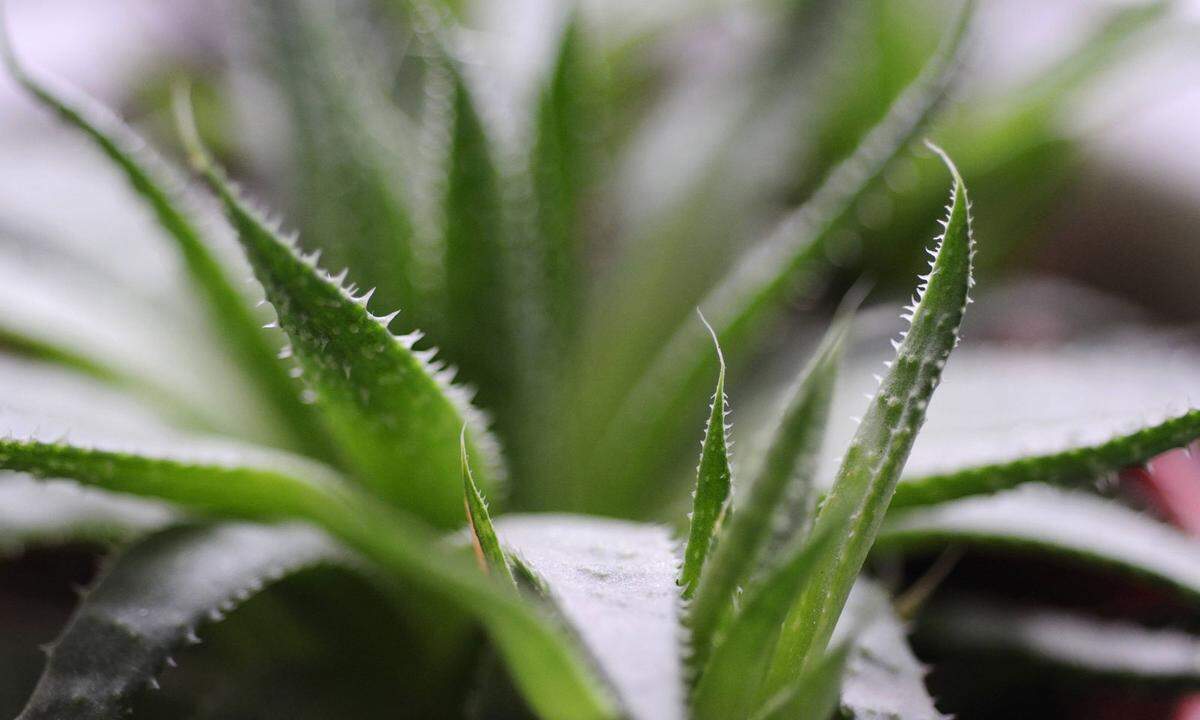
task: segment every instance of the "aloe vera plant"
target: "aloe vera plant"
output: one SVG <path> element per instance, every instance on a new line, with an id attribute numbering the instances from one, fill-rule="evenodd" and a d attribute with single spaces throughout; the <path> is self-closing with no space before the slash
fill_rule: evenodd
<path id="1" fill-rule="evenodd" d="M 1044 392 L 1063 392 L 1061 367 L 1038 376 L 999 351 L 965 350 L 975 380 L 952 381 L 977 269 L 969 177 L 934 143 L 925 156 L 949 196 L 891 355 L 845 373 L 859 299 L 852 293 L 760 423 L 734 463 L 741 383 L 756 351 L 796 297 L 815 288 L 858 208 L 933 119 L 955 75 L 972 4 L 963 4 L 906 88 L 817 188 L 742 257 L 688 290 L 713 323 L 665 310 L 627 328 L 589 317 L 588 301 L 605 294 L 589 284 L 587 222 L 602 166 L 589 105 L 604 86 L 582 12 L 566 18 L 521 142 L 500 141 L 470 65 L 455 51 L 456 21 L 422 2 L 389 4 L 390 17 L 411 30 L 423 99 L 415 109 L 392 97 L 386 66 L 340 81 L 367 46 L 352 41 L 357 25 L 315 2 L 263 3 L 262 14 L 283 29 L 276 39 L 309 185 L 320 188 L 304 238 L 291 234 L 237 186 L 198 132 L 184 87 L 173 106 L 193 184 L 108 109 L 29 68 L 5 45 L 7 71 L 34 99 L 97 148 L 152 213 L 202 309 L 195 332 L 224 342 L 214 363 L 249 397 L 246 417 L 227 411 L 227 398 L 183 391 L 161 372 L 18 317 L 0 319 L 6 399 L 0 457 L 0 553 L 70 544 L 116 548 L 53 644 L 21 719 L 179 716 L 179 706 L 152 699 L 160 685 L 197 717 L 282 715 L 262 687 L 232 702 L 175 680 L 226 626 L 232 639 L 262 631 L 236 618 L 300 616 L 296 655 L 357 659 L 383 678 L 370 692 L 337 670 L 287 691 L 338 699 L 308 714 L 386 712 L 391 716 L 618 720 L 830 718 L 933 720 L 944 717 L 907 640 L 907 617 L 948 646 L 1035 654 L 1045 664 L 1121 681 L 1200 685 L 1194 636 L 976 602 L 920 603 L 870 566 L 954 545 L 1038 554 L 1148 581 L 1195 607 L 1200 601 L 1200 543 L 1095 490 L 1101 478 L 1200 437 L 1200 413 L 1139 406 L 1100 422 L 1084 408 L 1054 433 L 1030 419 L 1004 420 L 1004 404 L 967 403 L 999 426 L 976 438 L 988 451 L 947 463 L 955 419 L 938 419 L 943 373 L 962 394 L 1008 372 Z M 339 626 L 358 607 L 381 608 L 406 647 Z M 844 387 L 868 381 L 857 428 L 843 428 Z M 333 568 L 341 580 L 318 575 L 327 602 L 297 603 L 296 582 Z M 703 437 L 695 471 L 676 474 L 679 438 Z M 1190 387 L 1183 377 L 1129 397 L 1178 402 Z M 1047 362 L 1108 357 L 1100 344 L 1057 352 Z M 613 287 L 639 288 L 666 268 L 637 268 Z M 18 387 L 70 387 L 65 404 Z M 339 259 L 365 265 L 331 273 L 322 246 Z M 693 204 L 708 196 L 711 179 L 699 178 Z M 680 216 L 664 242 L 695 225 Z M 481 385 L 478 399 L 448 363 Z M 336 619 L 322 634 L 309 613 Z M 1118 648 L 1110 654 L 1088 634 L 1102 634 Z M 687 524 L 681 489 L 693 488 Z"/>

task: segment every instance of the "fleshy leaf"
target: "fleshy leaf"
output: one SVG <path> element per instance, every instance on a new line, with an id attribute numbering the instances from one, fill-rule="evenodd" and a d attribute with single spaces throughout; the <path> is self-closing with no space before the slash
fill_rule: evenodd
<path id="1" fill-rule="evenodd" d="M 1113 502 L 1085 493 L 1037 485 L 1029 485 L 993 496 L 970 498 L 934 506 L 905 509 L 889 517 L 878 537 L 877 549 L 909 551 L 933 548 L 952 543 L 1043 554 L 1110 568 L 1165 584 L 1190 597 L 1200 599 L 1200 543 L 1165 524 Z"/>
<path id="2" fill-rule="evenodd" d="M 685 716 L 683 678 L 678 649 L 678 590 L 674 582 L 677 563 L 675 544 L 666 528 L 592 517 L 538 514 L 500 517 L 497 524 L 507 546 L 545 580 L 551 599 L 591 652 L 601 672 L 617 688 L 630 716 L 636 720 L 682 720 Z"/>
<path id="3" fill-rule="evenodd" d="M 1088 484 L 1114 473 L 1125 467 L 1139 464 L 1160 453 L 1186 445 L 1200 436 L 1200 411 L 1191 411 L 1162 422 L 1094 445 L 1075 447 L 1052 454 L 1023 457 L 1002 463 L 970 467 L 944 474 L 905 478 L 898 487 L 893 503 L 895 508 L 934 504 L 968 496 L 992 493 L 1030 482 L 1050 484 Z"/>
<path id="4" fill-rule="evenodd" d="M 320 409 L 345 458 L 362 482 L 393 503 L 441 526 L 461 524 L 458 438 L 465 423 L 467 447 L 483 487 L 493 488 L 500 472 L 499 453 L 480 413 L 472 407 L 466 391 L 452 384 L 454 371 L 433 360 L 435 350 L 413 350 L 420 333 L 396 337 L 387 328 L 395 315 L 375 316 L 366 309 L 372 290 L 355 296 L 353 287 L 342 287 L 344 276 L 334 277 L 319 269 L 317 255 L 303 255 L 293 239 L 283 238 L 261 214 L 247 205 L 205 153 L 184 116 L 182 125 L 191 147 L 192 160 L 222 202 L 256 274 L 274 308 L 314 403 Z"/>
<path id="5" fill-rule="evenodd" d="M 729 464 L 726 420 L 727 400 L 724 390 L 725 376 L 725 362 L 714 332 L 713 339 L 719 363 L 718 376 L 698 467 L 689 535 L 684 554 L 684 560 L 678 583 L 683 588 L 682 595 L 685 600 L 691 598 L 699 582 L 706 558 L 725 518 L 731 489 L 731 469 Z M 701 321 L 708 327 L 707 323 L 701 314 Z"/>
<path id="6" fill-rule="evenodd" d="M 110 496 L 100 492 L 81 489 L 71 484 L 37 483 L 15 476 L 0 477 L 0 555 L 12 556 L 31 546 L 45 546 L 79 542 L 105 544 L 125 541 L 168 524 L 176 517 L 171 510 L 159 504 L 125 497 Z"/>
<path id="7" fill-rule="evenodd" d="M 88 138 L 123 172 L 132 187 L 152 209 L 159 224 L 173 238 L 196 289 L 206 302 L 213 322 L 230 346 L 231 351 L 275 412 L 275 419 L 290 430 L 293 446 L 318 455 L 327 449 L 327 441 L 311 410 L 302 404 L 296 383 L 290 379 L 253 314 L 246 298 L 237 290 L 208 244 L 184 197 L 184 183 L 148 145 L 113 113 L 84 94 L 66 89 L 54 89 L 30 75 L 18 62 L 9 45 L 0 24 L 0 49 L 10 73 L 34 98 Z"/>
<path id="8" fill-rule="evenodd" d="M 928 121 L 943 98 L 956 63 L 957 51 L 971 12 L 969 1 L 954 19 L 937 54 L 851 156 L 831 171 L 821 186 L 805 204 L 785 218 L 735 265 L 701 304 L 712 311 L 712 321 L 722 344 L 748 356 L 768 323 L 794 293 L 797 284 L 808 280 L 819 270 L 826 248 L 858 202 Z M 703 390 L 707 375 L 707 359 L 701 335 L 693 328 L 682 325 L 627 393 L 586 390 L 588 399 L 612 397 L 617 406 L 609 406 L 611 414 L 595 421 L 605 428 L 598 442 L 593 428 L 580 435 L 581 470 L 597 481 L 581 483 L 585 487 L 603 487 L 605 496 L 593 499 L 603 511 L 638 513 L 645 505 L 643 478 L 657 476 L 675 458 L 663 448 L 673 448 L 679 419 L 686 416 L 687 403 Z"/>
<path id="9" fill-rule="evenodd" d="M 464 492 L 464 502 L 469 528 L 476 557 L 483 570 L 490 573 L 494 572 L 505 578 L 515 586 L 516 582 L 510 569 L 508 561 L 496 535 L 485 501 L 474 480 L 470 467 L 464 431 L 459 442 Z"/>
<path id="10" fill-rule="evenodd" d="M 1038 672 L 1049 670 L 1109 681 L 1179 685 L 1194 687 L 1200 686 L 1200 637 L 1180 630 L 1149 629 L 1129 622 L 1104 620 L 1057 609 L 1007 606 L 988 601 L 961 600 L 938 603 L 924 612 L 916 634 L 924 644 L 954 658 L 972 658 L 983 657 L 1005 659 Z"/>
<path id="11" fill-rule="evenodd" d="M 764 708 L 753 716 L 753 720 L 791 720 L 798 717 L 810 718 L 814 720 L 828 720 L 837 708 L 842 680 L 850 648 L 844 644 L 834 648 L 823 656 L 801 675 L 784 691 L 767 703 Z"/>
<path id="12" fill-rule="evenodd" d="M 828 532 L 830 524 L 848 518 L 850 525 L 838 528 L 839 540 L 821 560 L 817 574 L 819 580 L 804 588 L 788 616 L 767 683 L 769 694 L 777 692 L 817 654 L 823 652 L 848 595 L 877 534 L 914 441 L 923 423 L 926 409 L 953 348 L 958 344 L 959 330 L 969 299 L 974 251 L 966 189 L 951 161 L 942 155 L 954 178 L 950 208 L 930 270 L 904 317 L 912 324 L 896 343 L 897 353 L 845 454 L 834 483 L 816 519 L 814 531 Z"/>
<path id="13" fill-rule="evenodd" d="M 763 684 L 769 671 L 772 651 L 777 645 L 783 623 L 797 595 L 804 587 L 817 581 L 816 573 L 823 554 L 836 544 L 834 532 L 822 528 L 803 545 L 797 548 L 756 587 L 749 592 L 741 610 L 712 650 L 710 658 L 702 670 L 691 698 L 693 720 L 717 720 L 722 718 L 749 717 L 764 704 Z"/>
<path id="14" fill-rule="evenodd" d="M 761 468 L 748 487 L 737 513 L 732 515 L 722 533 L 721 540 L 700 577 L 697 593 L 687 612 L 685 622 L 689 632 L 691 670 L 696 671 L 704 666 L 716 630 L 733 610 L 737 588 L 748 580 L 763 560 L 763 550 L 773 533 L 792 539 L 806 523 L 813 506 L 813 481 L 825 427 L 839 358 L 848 323 L 839 321 L 830 331 L 790 394 Z"/>
<path id="15" fill-rule="evenodd" d="M 52 646 L 47 666 L 20 720 L 101 720 L 121 714 L 137 691 L 156 684 L 155 677 L 174 652 L 196 641 L 196 628 L 205 622 L 216 621 L 269 582 L 320 562 L 344 562 L 345 558 L 324 534 L 303 525 L 258 526 L 246 524 L 229 524 L 206 527 L 177 527 L 149 537 L 122 554 L 78 608 L 60 639 Z"/>
<path id="16" fill-rule="evenodd" d="M 532 706 L 545 715 L 566 720 L 596 720 L 617 718 L 617 707 L 609 691 L 585 665 L 577 647 L 563 633 L 511 589 L 482 575 L 465 557 L 438 550 L 438 537 L 422 524 L 383 507 L 349 487 L 332 472 L 310 461 L 277 453 L 254 457 L 221 453 L 213 456 L 174 458 L 27 440 L 0 440 L 0 468 L 23 471 L 39 477 L 67 478 L 111 491 L 167 500 L 193 511 L 260 521 L 274 521 L 291 518 L 310 521 L 384 569 L 383 581 L 410 583 L 429 590 L 479 619 L 489 631 L 520 688 Z"/>

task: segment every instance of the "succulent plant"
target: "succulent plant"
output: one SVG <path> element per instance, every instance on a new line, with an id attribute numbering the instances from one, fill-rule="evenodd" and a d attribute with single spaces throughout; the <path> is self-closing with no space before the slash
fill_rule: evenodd
<path id="1" fill-rule="evenodd" d="M 966 183 L 947 154 L 928 144 L 949 171 L 949 202 L 901 332 L 852 436 L 824 438 L 835 417 L 835 387 L 862 291 L 853 290 L 759 432 L 764 437 L 733 466 L 726 378 L 740 377 L 799 291 L 815 283 L 857 210 L 928 123 L 948 91 L 970 8 L 950 20 L 939 48 L 855 150 L 745 255 L 701 282 L 700 320 L 650 308 L 641 324 L 590 315 L 582 219 L 598 157 L 580 128 L 589 122 L 584 23 L 569 19 L 519 153 L 502 151 L 440 13 L 413 3 L 425 129 L 358 86 L 378 78 L 338 72 L 346 43 L 328 6 L 266 4 L 282 44 L 315 32 L 310 42 L 282 48 L 309 157 L 303 181 L 314 186 L 310 238 L 290 235 L 231 181 L 199 137 L 184 90 L 175 104 L 188 161 L 208 192 L 192 186 L 110 111 L 27 70 L 7 51 L 8 69 L 32 96 L 93 142 L 125 177 L 173 242 L 228 375 L 205 396 L 210 371 L 195 360 L 200 393 L 102 352 L 91 357 L 55 334 L 4 323 L 4 345 L 26 359 L 4 361 L 12 378 L 105 386 L 72 396 L 79 408 L 29 406 L 29 413 L 5 412 L 0 453 L 0 541 L 17 548 L 51 542 L 120 544 L 56 641 L 21 718 L 107 718 L 132 708 L 227 615 L 245 612 L 285 579 L 327 568 L 353 578 L 350 594 L 321 596 L 307 612 L 333 619 L 310 652 L 339 662 L 338 626 L 363 603 L 404 625 L 412 646 L 386 645 L 394 629 L 367 624 L 386 639 L 362 651 L 391 683 L 420 678 L 396 696 L 417 698 L 395 715 L 613 719 L 940 718 L 900 618 L 920 611 L 938 567 L 898 598 L 868 559 L 954 545 L 1019 548 L 1143 577 L 1193 601 L 1200 598 L 1200 549 L 1193 540 L 1095 490 L 1093 481 L 1200 438 L 1200 414 L 1189 410 L 1144 422 L 1144 407 L 1108 422 L 1096 416 L 1053 433 L 1035 418 L 1015 423 L 980 385 L 1012 359 L 986 348 L 971 350 L 967 408 L 999 426 L 961 441 L 948 433 L 908 461 L 960 334 L 974 280 L 975 243 Z M 984 603 L 934 604 L 920 627 L 936 639 L 1034 654 L 1053 665 L 1196 683 L 1195 637 Z M 1062 350 L 1026 367 L 1026 393 L 1094 389 L 1070 373 L 1108 356 L 1100 345 Z M 698 435 L 697 410 L 712 392 L 685 532 L 643 520 L 684 512 L 671 491 L 680 440 Z M 429 140 L 394 166 L 380 129 Z M 213 713 L 286 714 L 266 693 Z M 662 277 L 640 266 L 626 287 L 635 302 Z M 366 681 L 332 672 L 321 684 L 353 697 Z M 227 258 L 215 209 L 220 209 L 245 259 Z M 362 266 L 331 274 L 319 251 L 327 243 L 331 254 Z M 113 396 L 137 399 L 143 410 L 107 415 Z M 450 360 L 481 388 L 478 398 L 456 381 Z M 487 497 L 533 512 L 490 514 Z M 384 283 L 377 294 L 348 281 L 358 273 Z M 314 713 L 366 713 L 350 701 Z M 237 281 L 246 264 L 258 283 L 247 290 Z M 1179 662 L 1150 662 L 1169 646 Z"/>

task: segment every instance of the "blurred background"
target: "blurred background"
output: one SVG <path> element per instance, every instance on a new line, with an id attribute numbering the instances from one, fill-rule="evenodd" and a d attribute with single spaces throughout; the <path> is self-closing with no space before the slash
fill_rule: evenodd
<path id="1" fill-rule="evenodd" d="M 959 4 L 942 0 L 593 0 L 577 6 L 546 0 L 446 0 L 438 11 L 453 21 L 452 50 L 463 59 L 501 165 L 517 163 L 564 24 L 574 17 L 585 30 L 579 54 L 593 91 L 581 99 L 591 170 L 583 180 L 578 226 L 588 275 L 581 300 L 589 327 L 624 333 L 634 358 L 674 328 L 737 257 L 853 150 L 933 54 Z M 982 298 L 968 322 L 968 338 L 1032 346 L 1073 338 L 1118 321 L 1188 330 L 1200 317 L 1195 291 L 1200 265 L 1200 3 L 1081 0 L 980 0 L 946 101 L 927 133 L 956 158 L 974 200 Z M 350 155 L 384 151 L 377 168 L 408 196 L 419 221 L 441 181 L 431 167 L 446 139 L 436 120 L 449 98 L 422 80 L 430 71 L 421 23 L 404 0 L 321 2 L 8 0 L 7 30 L 26 64 L 85 90 L 119 112 L 169 157 L 182 157 L 170 117 L 171 86 L 183 79 L 191 84 L 202 134 L 232 174 L 325 252 L 328 268 L 350 265 L 361 287 L 378 285 L 385 310 L 399 301 L 373 261 L 374 212 L 385 206 Z M 195 315 L 181 264 L 147 212 L 104 159 L 33 104 L 0 73 L 0 344 L 62 326 L 82 348 L 147 365 L 165 385 L 197 385 L 178 368 L 149 366 L 144 335 L 171 351 L 208 352 L 186 329 Z M 760 378 L 743 384 L 745 397 L 771 395 L 805 343 L 845 290 L 865 276 L 874 288 L 861 332 L 865 346 L 894 331 L 896 302 L 906 297 L 946 200 L 947 177 L 928 152 L 915 148 L 896 161 L 827 247 L 825 280 L 795 300 L 791 321 L 771 338 L 768 349 L 783 349 L 787 368 L 759 359 Z M 1018 676 L 1011 686 L 977 688 L 954 674 L 933 678 L 942 698 L 963 717 L 1200 717 L 1200 709 L 1167 693 L 1053 686 Z M 43 626 L 7 629 L 16 644 L 52 636 L 73 601 L 65 586 L 89 578 L 95 557 L 84 551 L 31 556 L 0 566 L 0 618 L 39 612 Z M 1178 620 L 1181 613 L 1127 589 L 1109 598 L 1104 582 L 980 556 L 963 562 L 960 582 L 993 588 L 1010 573 L 1066 605 L 1154 607 L 1151 617 Z M 519 430 L 505 424 L 505 400 L 468 357 L 453 358 L 482 389 L 481 402 L 495 408 L 515 466 L 536 474 L 537 458 L 521 457 Z M 19 705 L 37 672 L 35 660 L 0 678 L 0 715 Z M 513 489 L 516 508 L 571 507 L 572 500 L 534 483 Z M 356 136 L 339 135 L 338 111 L 357 114 Z M 1198 508 L 1162 510 L 1166 517 L 1200 518 Z M 355 97 L 350 111 L 331 103 L 339 90 Z M 420 308 L 401 318 L 402 330 L 421 323 Z M 930 661 L 948 650 L 917 644 Z"/>

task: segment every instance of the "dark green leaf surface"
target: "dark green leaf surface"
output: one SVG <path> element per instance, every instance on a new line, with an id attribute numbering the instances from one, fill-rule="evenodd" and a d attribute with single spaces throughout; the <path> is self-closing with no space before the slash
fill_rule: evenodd
<path id="1" fill-rule="evenodd" d="M 826 339 L 802 373 L 786 404 L 761 469 L 748 486 L 737 512 L 731 516 L 710 561 L 702 574 L 695 599 L 688 608 L 685 620 L 690 636 L 690 662 L 693 673 L 705 664 L 715 631 L 732 612 L 738 587 L 746 583 L 758 567 L 772 560 L 763 556 L 763 550 L 773 534 L 793 540 L 807 523 L 813 504 L 813 482 L 841 349 L 848 324 L 840 321 L 830 331 Z M 781 549 L 792 544 L 780 543 Z"/>
<path id="2" fill-rule="evenodd" d="M 848 520 L 848 526 L 837 526 L 838 541 L 821 560 L 816 576 L 821 579 L 804 588 L 788 616 L 767 683 L 769 693 L 776 693 L 817 654 L 823 652 L 847 597 L 878 532 L 909 453 L 923 423 L 927 405 L 939 383 L 947 359 L 958 342 L 959 330 L 969 299 L 974 251 L 966 190 L 956 168 L 943 156 L 954 178 L 951 202 L 930 272 L 907 311 L 911 325 L 895 345 L 897 353 L 846 452 L 832 488 L 817 517 L 814 532 L 831 532 L 830 524 Z"/>
<path id="3" fill-rule="evenodd" d="M 981 657 L 1001 658 L 1041 672 L 1054 671 L 1097 680 L 1176 685 L 1194 688 L 1200 686 L 1200 637 L 1178 630 L 1151 629 L 1127 622 L 1103 620 L 1056 609 L 1006 606 L 985 600 L 961 600 L 937 603 L 923 612 L 917 633 L 924 644 L 952 657 L 976 658 Z"/>
<path id="4" fill-rule="evenodd" d="M 293 447 L 318 456 L 327 449 L 325 437 L 311 411 L 300 402 L 299 389 L 287 374 L 244 296 L 234 286 L 190 214 L 184 195 L 184 184 L 143 140 L 110 111 L 81 93 L 53 89 L 31 76 L 19 65 L 6 40 L 0 24 L 0 50 L 11 74 L 31 95 L 70 125 L 91 139 L 124 174 L 133 188 L 153 210 L 158 222 L 174 240 L 195 287 L 206 301 L 212 320 L 230 346 L 233 354 L 275 411 L 277 422 L 290 428 Z"/>
<path id="5" fill-rule="evenodd" d="M 96 587 L 87 594 L 60 639 L 52 647 L 47 666 L 20 720 L 102 720 L 120 715 L 136 692 L 156 685 L 155 678 L 174 652 L 197 640 L 195 632 L 202 623 L 216 621 L 269 582 L 317 563 L 344 560 L 336 546 L 318 531 L 299 525 L 264 526 L 230 524 L 207 527 L 185 527 L 168 530 L 145 539 L 120 556 Z"/>
<path id="6" fill-rule="evenodd" d="M 682 596 L 685 600 L 691 598 L 701 577 L 707 555 L 721 528 L 728 506 L 732 480 L 728 451 L 726 416 L 727 412 L 727 399 L 724 392 L 725 376 L 725 363 L 714 332 L 713 339 L 719 362 L 719 370 L 698 466 L 688 540 L 684 552 L 684 560 L 678 583 L 683 588 Z"/>
<path id="7" fill-rule="evenodd" d="M 729 272 L 701 304 L 712 312 L 713 325 L 723 346 L 749 354 L 764 328 L 799 285 L 816 279 L 810 275 L 820 269 L 826 247 L 861 198 L 929 120 L 943 98 L 956 64 L 957 51 L 970 13 L 969 2 L 954 19 L 939 52 L 852 155 L 834 170 L 806 203 L 782 221 Z M 679 417 L 686 417 L 687 403 L 703 389 L 709 365 L 702 337 L 693 327 L 684 326 L 672 337 L 631 390 L 614 393 L 609 387 L 592 393 L 620 400 L 598 443 L 591 428 L 586 434 L 587 462 L 582 468 L 592 477 L 604 479 L 583 485 L 605 488 L 605 497 L 594 500 L 612 505 L 595 509 L 633 513 L 644 510 L 643 478 L 655 476 L 673 459 L 663 448 L 672 448 Z"/>
<path id="8" fill-rule="evenodd" d="M 388 500 L 437 524 L 451 526 L 462 523 L 458 437 L 467 424 L 466 443 L 482 487 L 495 488 L 500 470 L 498 451 L 481 415 L 472 407 L 465 391 L 452 384 L 453 372 L 433 360 L 434 350 L 413 350 L 420 333 L 396 337 L 387 328 L 395 314 L 377 317 L 366 310 L 371 291 L 358 295 L 318 267 L 316 255 L 303 256 L 293 240 L 285 239 L 237 194 L 198 148 L 193 158 L 223 202 L 251 264 L 288 337 L 312 399 L 322 413 L 347 462 L 363 482 Z"/>
<path id="9" fill-rule="evenodd" d="M 590 651 L 601 672 L 618 691 L 631 717 L 637 720 L 683 720 L 685 705 L 678 628 L 679 593 L 674 581 L 679 561 L 674 541 L 665 528 L 616 520 L 564 515 L 519 515 L 499 518 L 496 528 L 503 544 L 535 570 L 547 584 L 549 596 Z"/>
<path id="10" fill-rule="evenodd" d="M 880 532 L 877 545 L 879 549 L 908 551 L 928 549 L 954 543 L 1056 556 L 1140 576 L 1171 587 L 1192 598 L 1200 598 L 1200 542 L 1168 526 L 1114 502 L 1086 494 L 1037 485 L 1030 485 L 990 497 L 970 498 L 934 506 L 904 510 L 890 516 Z"/>
<path id="11" fill-rule="evenodd" d="M 566 720 L 610 720 L 619 716 L 614 699 L 583 661 L 578 650 L 562 632 L 509 588 L 484 576 L 466 557 L 438 550 L 438 538 L 422 524 L 386 510 L 345 485 L 334 473 L 314 463 L 278 453 L 249 457 L 225 451 L 203 457 L 163 457 L 35 441 L 0 440 L 0 468 L 27 472 L 36 476 L 67 478 L 111 491 L 162 499 L 198 512 L 267 522 L 293 518 L 311 521 L 382 568 L 394 583 L 409 582 L 438 595 L 482 620 L 529 703 L 545 715 Z"/>

